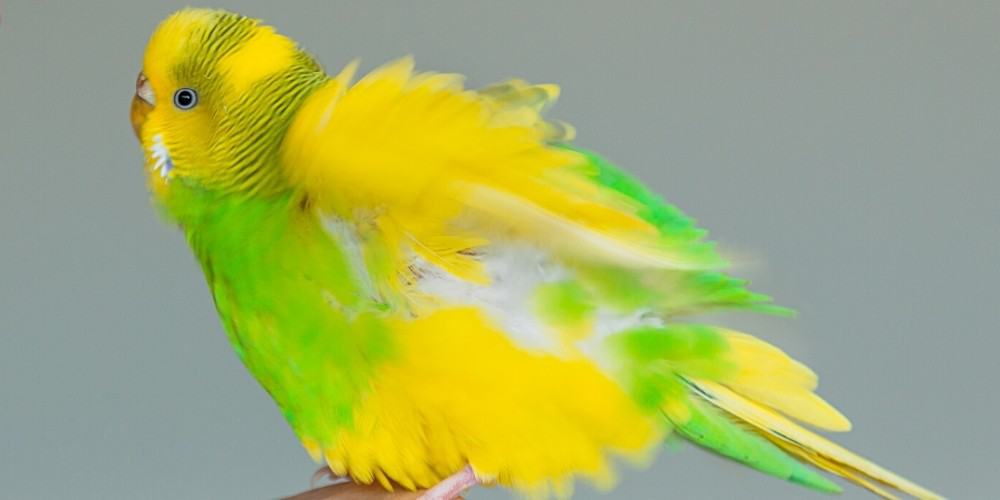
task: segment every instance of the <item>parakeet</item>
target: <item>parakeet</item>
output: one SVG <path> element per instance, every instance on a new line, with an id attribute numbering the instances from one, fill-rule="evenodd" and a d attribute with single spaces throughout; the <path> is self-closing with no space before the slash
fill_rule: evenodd
<path id="1" fill-rule="evenodd" d="M 691 320 L 692 315 L 726 308 L 781 315 L 787 311 L 725 272 L 727 264 L 693 221 L 601 156 L 572 144 L 573 127 L 542 116 L 559 95 L 559 87 L 514 80 L 468 90 L 459 75 L 416 71 L 410 57 L 391 62 L 355 80 L 356 61 L 331 77 L 297 44 L 256 19 L 218 10 L 184 9 L 164 20 L 149 39 L 131 108 L 131 120 L 142 147 L 153 201 L 183 232 L 201 266 L 226 333 L 241 361 L 272 397 L 311 457 L 357 482 L 427 490 L 424 498 L 452 498 L 476 483 L 498 483 L 530 496 L 569 496 L 576 477 L 610 488 L 615 482 L 613 461 L 647 464 L 671 434 L 767 473 L 827 493 L 841 488 L 811 466 L 836 474 L 889 498 L 896 490 L 925 499 L 939 496 L 840 447 L 797 423 L 832 431 L 848 431 L 849 420 L 816 394 L 815 374 L 777 348 L 744 333 Z"/>

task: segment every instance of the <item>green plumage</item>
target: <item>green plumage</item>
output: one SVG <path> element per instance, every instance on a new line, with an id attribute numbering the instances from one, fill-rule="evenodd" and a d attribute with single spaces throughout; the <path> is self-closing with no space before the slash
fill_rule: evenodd
<path id="1" fill-rule="evenodd" d="M 831 493 L 840 493 L 841 488 L 820 474 L 799 462 L 765 439 L 743 425 L 739 424 L 716 408 L 696 399 L 690 399 L 690 418 L 678 426 L 678 431 L 693 442 L 727 457 L 750 466 L 762 472 L 820 491 Z"/>
<path id="2" fill-rule="evenodd" d="M 277 403 L 296 433 L 321 439 L 330 438 L 340 426 L 350 425 L 352 411 L 375 367 L 393 355 L 393 342 L 377 304 L 351 277 L 355 274 L 342 248 L 328 236 L 315 212 L 302 205 L 301 199 L 289 193 L 264 198 L 224 195 L 196 186 L 175 186 L 168 201 L 170 211 L 180 222 L 203 269 L 228 337 L 239 357 Z"/>
<path id="3" fill-rule="evenodd" d="M 771 297 L 749 291 L 746 287 L 747 282 L 716 271 L 645 270 L 640 274 L 618 267 L 587 266 L 580 270 L 599 289 L 606 291 L 602 296 L 626 309 L 644 306 L 655 308 L 665 315 L 672 317 L 719 309 L 744 309 L 771 314 L 792 315 L 792 310 L 771 304 Z M 642 183 L 595 153 L 570 145 L 560 145 L 584 155 L 595 172 L 595 181 L 631 198 L 642 206 L 639 216 L 656 227 L 679 249 L 711 268 L 723 267 L 725 263 L 715 250 L 713 243 L 705 241 L 706 231 L 697 227 L 694 221 L 678 209 L 647 189 Z"/>
<path id="4" fill-rule="evenodd" d="M 668 401 L 683 402 L 686 410 L 682 419 L 673 418 L 669 412 L 665 413 L 680 434 L 697 444 L 771 475 L 824 492 L 840 492 L 838 486 L 793 458 L 743 424 L 705 401 L 712 399 L 687 378 L 724 379 L 738 369 L 726 356 L 729 348 L 724 337 L 717 328 L 704 325 L 671 324 L 666 326 L 636 328 L 612 336 L 608 340 L 621 355 L 631 361 L 622 377 L 630 383 L 635 399 L 645 408 L 658 409 Z"/>
<path id="5" fill-rule="evenodd" d="M 824 492 L 840 492 L 840 488 L 825 477 L 799 462 L 747 427 L 738 423 L 718 409 L 690 396 L 691 388 L 683 376 L 711 379 L 723 378 L 737 368 L 724 357 L 728 349 L 725 340 L 713 326 L 670 324 L 662 327 L 637 328 L 614 335 L 607 340 L 629 363 L 623 378 L 630 381 L 636 400 L 646 408 L 658 408 L 669 399 L 686 401 L 690 418 L 675 423 L 678 432 L 697 444 L 771 475 Z M 581 269 L 582 279 L 596 288 L 604 301 L 628 310 L 646 307 L 656 307 L 668 318 L 727 308 L 742 309 L 771 314 L 791 315 L 794 311 L 772 304 L 769 296 L 751 292 L 746 288 L 747 282 L 716 271 L 649 271 L 639 274 L 621 268 L 588 266 Z M 703 242 L 706 233 L 678 209 L 651 192 L 641 183 L 595 153 L 564 144 L 568 148 L 584 154 L 597 173 L 595 180 L 643 204 L 639 215 L 676 241 L 678 247 L 700 256 L 706 262 L 722 264 L 711 243 Z"/>

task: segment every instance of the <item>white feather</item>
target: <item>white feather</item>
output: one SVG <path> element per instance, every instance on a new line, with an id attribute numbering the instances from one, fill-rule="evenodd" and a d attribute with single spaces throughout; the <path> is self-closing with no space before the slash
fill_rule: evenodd
<path id="1" fill-rule="evenodd" d="M 149 148 L 149 153 L 154 162 L 151 168 L 153 172 L 158 173 L 163 179 L 167 180 L 169 174 L 172 170 L 174 165 L 168 149 L 164 143 L 161 135 L 158 134 L 153 137 L 153 142 Z"/>
<path id="2" fill-rule="evenodd" d="M 410 267 L 417 279 L 414 284 L 416 295 L 430 295 L 439 307 L 470 306 L 481 311 L 518 346 L 528 350 L 565 356 L 565 347 L 557 332 L 539 316 L 536 303 L 536 292 L 541 286 L 573 279 L 573 270 L 562 264 L 545 250 L 522 242 L 498 239 L 496 243 L 477 249 L 477 256 L 490 280 L 488 284 L 478 284 L 457 277 L 414 253 L 410 253 Z M 576 343 L 576 352 L 581 353 L 607 370 L 612 369 L 611 360 L 603 348 L 605 339 L 609 336 L 640 325 L 659 324 L 661 320 L 650 316 L 643 310 L 624 312 L 599 304 L 595 312 L 590 334 Z M 343 250 L 359 286 L 373 298 L 378 293 L 364 259 L 361 241 L 354 224 L 332 216 L 323 216 L 323 226 L 327 233 Z"/>
<path id="3" fill-rule="evenodd" d="M 564 354 L 563 346 L 554 331 L 538 316 L 534 299 L 536 290 L 543 285 L 573 278 L 572 271 L 553 259 L 543 250 L 523 244 L 510 242 L 495 244 L 483 249 L 479 257 L 491 279 L 490 284 L 482 285 L 460 279 L 419 257 L 414 256 L 414 266 L 420 278 L 417 283 L 417 291 L 435 296 L 447 305 L 473 306 L 482 311 L 518 345 L 526 349 L 559 355 Z M 598 305 L 590 335 L 577 343 L 576 348 L 587 357 L 610 369 L 610 360 L 604 355 L 603 340 L 610 335 L 636 326 L 660 321 L 644 315 L 645 311 L 625 313 Z"/>
<path id="4" fill-rule="evenodd" d="M 323 216 L 322 221 L 323 227 L 331 238 L 344 252 L 350 268 L 353 272 L 353 277 L 360 288 L 366 295 L 373 298 L 377 296 L 377 291 L 364 259 L 361 241 L 354 224 L 333 216 Z"/>

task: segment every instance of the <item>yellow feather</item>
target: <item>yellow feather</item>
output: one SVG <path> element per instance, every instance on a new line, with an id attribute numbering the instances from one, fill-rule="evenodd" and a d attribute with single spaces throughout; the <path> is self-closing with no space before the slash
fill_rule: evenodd
<path id="1" fill-rule="evenodd" d="M 607 455 L 612 454 L 644 462 L 660 442 L 663 423 L 655 415 L 640 411 L 625 391 L 589 360 L 570 360 L 527 352 L 513 345 L 502 332 L 490 327 L 480 313 L 472 309 L 456 308 L 396 324 L 402 345 L 402 359 L 383 367 L 372 382 L 373 390 L 355 411 L 353 427 L 343 430 L 335 441 L 322 444 L 324 456 L 334 470 L 347 470 L 358 481 L 368 483 L 387 477 L 408 488 L 430 486 L 469 463 L 480 477 L 493 478 L 500 484 L 531 493 L 567 493 L 570 476 L 579 474 L 607 487 L 615 481 Z"/>
<path id="2" fill-rule="evenodd" d="M 429 262 L 457 277 L 473 283 L 485 285 L 489 284 L 490 278 L 482 264 L 471 256 L 464 253 L 465 252 L 485 245 L 488 241 L 482 238 L 474 237 L 450 236 L 430 236 L 421 238 L 413 238 L 413 250 Z"/>
<path id="3" fill-rule="evenodd" d="M 225 81 L 234 94 L 243 94 L 253 84 L 267 77 L 286 69 L 293 64 L 297 51 L 295 44 L 288 38 L 275 35 L 273 28 L 262 25 L 257 27 L 251 38 L 236 50 L 224 56 L 218 63 L 220 71 L 226 74 Z"/>
<path id="4" fill-rule="evenodd" d="M 730 357 L 738 368 L 736 373 L 723 381 L 729 388 L 751 399 L 797 419 L 828 430 L 847 431 L 851 426 L 849 420 L 832 406 L 814 393 L 818 378 L 809 368 L 790 357 L 779 349 L 749 335 L 728 331 L 725 336 L 731 348 Z"/>
<path id="5" fill-rule="evenodd" d="M 560 93 L 555 85 L 531 85 L 514 80 L 478 91 L 465 90 L 460 75 L 415 72 L 412 58 L 404 58 L 374 70 L 349 87 L 346 78 L 336 78 L 307 99 L 290 128 L 282 148 L 282 164 L 291 183 L 302 187 L 322 208 L 349 220 L 358 212 L 376 211 L 396 224 L 412 251 L 422 254 L 436 244 L 425 239 L 462 237 L 453 226 L 460 217 L 465 225 L 464 231 L 490 238 L 500 231 L 514 231 L 559 253 L 635 267 L 688 268 L 692 265 L 666 247 L 658 230 L 637 215 L 641 209 L 635 201 L 594 182 L 581 154 L 548 145 L 546 141 L 572 136 L 572 128 L 543 120 L 541 113 Z M 476 266 L 461 257 L 450 264 L 468 280 L 482 279 Z"/>
<path id="6" fill-rule="evenodd" d="M 165 63 L 185 60 L 187 47 L 184 41 L 191 38 L 190 34 L 210 24 L 219 14 L 215 11 L 199 9 L 186 9 L 177 12 L 162 22 L 150 40 L 145 53 L 143 69 L 149 81 L 154 87 L 154 95 L 161 99 L 172 94 L 172 90 L 170 86 L 173 82 L 172 69 L 171 65 Z"/>
<path id="7" fill-rule="evenodd" d="M 887 470 L 804 428 L 775 412 L 748 399 L 718 383 L 695 380 L 695 385 L 709 396 L 708 401 L 750 425 L 765 438 L 800 459 L 858 484 L 885 498 L 895 498 L 882 485 L 922 499 L 930 500 L 944 498 L 939 495 Z"/>

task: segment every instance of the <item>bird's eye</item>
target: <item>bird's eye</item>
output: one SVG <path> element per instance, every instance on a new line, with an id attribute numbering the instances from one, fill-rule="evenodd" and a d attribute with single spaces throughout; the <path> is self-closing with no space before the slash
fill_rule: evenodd
<path id="1" fill-rule="evenodd" d="M 198 101 L 198 96 L 195 90 L 188 88 L 181 88 L 174 93 L 173 100 L 175 106 L 179 109 L 184 110 L 188 110 L 194 107 Z"/>

